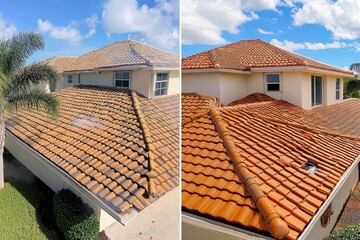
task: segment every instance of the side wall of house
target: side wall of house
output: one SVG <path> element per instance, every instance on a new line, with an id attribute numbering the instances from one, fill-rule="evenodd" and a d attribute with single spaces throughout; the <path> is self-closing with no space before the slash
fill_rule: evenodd
<path id="1" fill-rule="evenodd" d="M 267 91 L 266 77 L 265 73 L 260 72 L 258 73 L 252 73 L 249 75 L 247 75 L 247 85 L 248 87 L 247 91 L 247 95 L 257 92 L 263 93 L 275 99 L 288 101 L 293 104 L 302 107 L 302 76 L 300 72 L 281 72 L 283 73 L 275 72 L 280 74 L 280 91 Z"/>
<path id="2" fill-rule="evenodd" d="M 205 95 L 214 96 L 220 98 L 220 89 L 219 74 L 217 73 L 183 73 L 181 83 L 182 81 L 182 92 L 195 92 L 200 93 Z"/>
<path id="3" fill-rule="evenodd" d="M 323 102 L 327 105 L 335 104 L 336 103 L 341 102 L 342 99 L 343 101 L 343 79 L 342 77 L 332 76 L 326 76 L 325 78 L 324 91 L 324 95 L 325 101 Z M 340 99 L 338 100 L 336 100 L 336 79 L 340 79 Z"/>
<path id="4" fill-rule="evenodd" d="M 245 97 L 247 94 L 247 86 L 246 75 L 242 74 L 226 73 L 221 73 L 219 74 L 220 82 L 219 80 L 220 86 L 220 94 L 221 98 L 220 99 L 223 104 L 228 104 L 235 100 Z"/>
<path id="5" fill-rule="evenodd" d="M 34 174 L 40 179 L 56 193 L 62 189 L 69 189 L 79 196 L 86 203 L 93 209 L 95 214 L 98 218 L 100 222 L 100 231 L 101 231 L 116 221 L 113 217 L 112 217 L 106 212 L 96 203 L 86 195 L 83 193 L 78 191 L 74 185 L 76 183 L 72 183 L 63 175 L 66 173 L 62 173 L 60 169 L 56 171 L 49 167 L 50 162 L 47 164 L 41 161 L 38 157 L 36 152 L 32 150 L 19 140 L 15 137 L 7 133 L 6 136 L 6 147 L 14 156 L 17 159 Z"/>

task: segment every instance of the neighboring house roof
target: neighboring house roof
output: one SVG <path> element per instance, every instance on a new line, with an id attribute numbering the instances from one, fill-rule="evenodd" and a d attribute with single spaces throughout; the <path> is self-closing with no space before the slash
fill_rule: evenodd
<path id="1" fill-rule="evenodd" d="M 300 235 L 330 194 L 344 172 L 353 163 L 360 152 L 360 140 L 341 135 L 324 127 L 318 127 L 310 124 L 314 119 L 321 121 L 315 114 L 283 101 L 268 101 L 213 108 L 205 114 L 182 126 L 182 207 L 184 211 L 243 228 L 248 230 L 278 238 L 296 239 Z M 301 167 L 309 161 L 317 164 L 318 169 L 313 175 Z"/>
<path id="2" fill-rule="evenodd" d="M 166 67 L 175 68 L 179 67 L 179 56 L 173 53 L 161 50 L 146 44 L 132 40 L 128 40 L 126 41 L 116 42 L 81 56 L 72 64 L 67 67 L 65 71 L 77 71 L 90 70 L 123 66 L 139 65 L 143 65 L 151 67 Z"/>
<path id="3" fill-rule="evenodd" d="M 318 69 L 333 71 L 344 74 L 353 74 L 352 72 L 331 66 L 291 52 L 274 46 L 259 39 L 254 40 L 244 40 L 196 54 L 182 59 L 182 70 L 199 69 L 228 69 L 244 71 L 249 71 L 256 68 L 273 67 L 292 67 L 297 66 L 312 67 Z"/>
<path id="4" fill-rule="evenodd" d="M 58 122 L 49 119 L 46 113 L 42 111 L 31 111 L 19 110 L 17 114 L 7 114 L 6 119 L 6 129 L 59 168 L 67 175 L 94 194 L 96 198 L 120 215 L 133 210 L 141 211 L 155 199 L 178 185 L 179 163 L 179 123 L 179 109 L 179 96 L 175 95 L 148 100 L 134 92 L 112 88 L 89 86 L 79 86 L 67 88 L 55 93 L 62 100 L 61 114 Z M 155 198 L 147 196 L 154 194 Z"/>
<path id="5" fill-rule="evenodd" d="M 351 98 L 342 101 L 339 103 L 326 106 L 322 106 L 314 108 L 311 111 L 322 117 L 323 120 L 327 122 L 328 126 L 334 129 L 343 134 L 353 135 L 360 137 L 360 99 Z"/>
<path id="6" fill-rule="evenodd" d="M 78 57 L 66 56 L 57 56 L 50 58 L 43 61 L 41 62 L 44 63 L 48 64 L 53 67 L 54 67 L 54 69 L 60 73 L 64 71 L 68 65 L 70 65 L 76 61 Z"/>

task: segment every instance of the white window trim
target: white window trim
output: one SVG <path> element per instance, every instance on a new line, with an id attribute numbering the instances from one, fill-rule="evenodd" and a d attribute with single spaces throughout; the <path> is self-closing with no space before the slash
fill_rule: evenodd
<path id="1" fill-rule="evenodd" d="M 316 97 L 314 93 L 314 99 L 311 99 L 311 105 L 313 108 L 316 107 L 323 106 L 324 104 L 324 76 L 321 75 L 311 75 L 310 81 L 312 81 L 312 78 L 313 76 L 316 77 L 321 77 L 322 91 L 321 102 L 323 103 L 316 105 L 312 105 L 312 102 L 313 100 L 315 104 L 316 102 Z M 316 85 L 315 83 L 315 87 L 314 90 L 316 94 Z M 312 82 L 311 83 L 311 92 L 313 85 L 312 87 Z M 310 95 L 311 97 L 312 93 L 312 91 Z"/>
<path id="2" fill-rule="evenodd" d="M 72 75 L 67 75 L 67 83 L 69 84 L 73 84 L 74 82 L 74 76 Z M 71 77 L 71 82 L 69 82 L 70 79 L 68 78 Z"/>
<path id="3" fill-rule="evenodd" d="M 270 73 L 265 73 L 264 77 L 265 85 L 265 92 L 282 92 L 282 74 L 278 72 L 268 72 Z M 267 81 L 267 75 L 273 75 L 275 74 L 279 75 L 279 90 L 268 90 L 268 85 L 269 83 Z M 271 83 L 269 84 L 273 84 L 275 83 Z"/>
<path id="4" fill-rule="evenodd" d="M 153 89 L 154 93 L 154 97 L 160 97 L 167 96 L 168 94 L 169 85 L 170 77 L 170 72 L 155 72 L 153 76 L 154 80 Z M 157 78 L 157 74 L 159 74 L 160 73 L 164 73 L 168 74 L 167 85 L 166 89 L 166 93 L 162 95 L 155 95 L 156 89 Z M 160 82 L 164 82 L 166 81 L 162 81 Z"/>
<path id="5" fill-rule="evenodd" d="M 114 71 L 113 74 L 113 86 L 117 88 L 124 89 L 131 89 L 132 72 L 133 71 Z M 117 80 L 124 80 L 122 79 L 116 79 L 116 73 L 120 73 L 118 72 L 129 72 L 129 87 L 120 87 L 115 85 L 117 84 L 115 84 Z"/>
<path id="6" fill-rule="evenodd" d="M 335 85 L 335 100 L 340 100 L 341 98 L 340 93 L 341 95 L 341 79 L 340 78 L 336 78 Z M 337 90 L 337 82 L 339 79 L 339 87 Z M 339 92 L 339 98 L 337 98 L 337 92 Z"/>

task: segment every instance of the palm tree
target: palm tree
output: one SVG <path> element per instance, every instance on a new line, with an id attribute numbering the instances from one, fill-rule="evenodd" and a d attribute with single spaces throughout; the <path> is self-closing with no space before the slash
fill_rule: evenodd
<path id="1" fill-rule="evenodd" d="M 360 63 L 354 63 L 350 65 L 350 70 L 355 72 L 357 76 L 357 79 L 359 77 L 360 69 Z"/>
<path id="2" fill-rule="evenodd" d="M 37 109 L 41 108 L 46 110 L 50 117 L 56 120 L 59 115 L 60 103 L 57 97 L 46 92 L 38 87 L 39 84 L 46 82 L 55 82 L 59 76 L 55 70 L 49 65 L 39 63 L 35 63 L 25 66 L 26 61 L 35 51 L 43 49 L 45 44 L 42 37 L 39 33 L 32 31 L 15 34 L 11 39 L 6 39 L 0 40 L 0 189 L 4 188 L 3 154 L 5 142 L 5 133 L 4 112 L 7 111 L 15 112 L 20 108 Z"/>

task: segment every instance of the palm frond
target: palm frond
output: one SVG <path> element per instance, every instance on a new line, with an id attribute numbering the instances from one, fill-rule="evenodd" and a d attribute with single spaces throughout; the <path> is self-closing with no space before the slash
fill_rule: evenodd
<path id="1" fill-rule="evenodd" d="M 13 36 L 11 39 L 7 40 L 1 41 L 0 45 L 1 53 L 2 60 L 1 58 L 2 64 L 1 69 L 5 75 L 9 75 L 24 65 L 26 61 L 35 51 L 43 49 L 45 45 L 43 38 L 38 32 L 32 31 L 28 31 L 24 32 L 21 32 Z"/>
<path id="2" fill-rule="evenodd" d="M 6 95 L 6 91 L 9 87 L 10 85 L 10 81 L 8 77 L 2 72 L 0 70 L 0 109 L 2 110 L 4 108 Z"/>
<path id="3" fill-rule="evenodd" d="M 360 63 L 354 63 L 350 65 L 350 70 L 356 72 L 356 73 L 360 73 Z"/>
<path id="4" fill-rule="evenodd" d="M 7 99 L 7 103 L 5 109 L 11 112 L 16 112 L 19 108 L 34 109 L 38 110 L 42 109 L 46 111 L 52 119 L 57 120 L 59 117 L 60 111 L 60 107 L 61 103 L 59 99 L 56 95 L 47 93 L 43 90 L 39 89 L 34 89 L 26 92 L 20 93 Z"/>
<path id="5" fill-rule="evenodd" d="M 34 63 L 30 65 L 21 69 L 20 69 L 10 76 L 10 81 L 11 83 L 6 93 L 10 96 L 15 93 L 25 91 L 30 88 L 33 88 L 42 83 L 47 83 L 55 84 L 60 77 L 60 75 L 50 65 L 41 63 Z"/>

